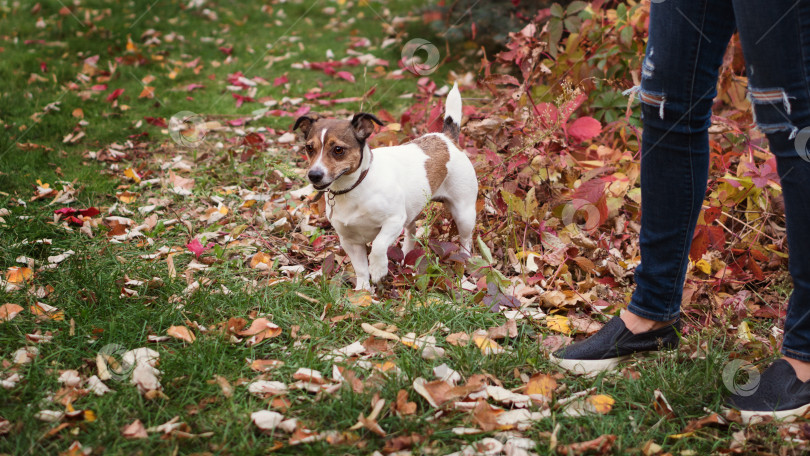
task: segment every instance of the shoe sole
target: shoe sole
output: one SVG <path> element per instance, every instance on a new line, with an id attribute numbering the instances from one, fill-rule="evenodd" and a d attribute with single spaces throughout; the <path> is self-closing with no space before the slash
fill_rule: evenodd
<path id="1" fill-rule="evenodd" d="M 568 371 L 576 374 L 593 375 L 606 371 L 613 370 L 621 363 L 631 358 L 631 355 L 624 356 L 620 357 L 597 360 L 582 360 L 558 358 L 550 354 L 550 361 L 560 367 Z"/>
<path id="2" fill-rule="evenodd" d="M 801 417 L 810 412 L 810 404 L 805 405 L 794 409 L 777 411 L 747 411 L 741 410 L 739 411 L 742 423 L 748 425 L 762 422 L 769 418 L 777 421 L 786 422 L 792 422 L 797 418 Z M 725 411 L 730 410 L 726 408 Z"/>

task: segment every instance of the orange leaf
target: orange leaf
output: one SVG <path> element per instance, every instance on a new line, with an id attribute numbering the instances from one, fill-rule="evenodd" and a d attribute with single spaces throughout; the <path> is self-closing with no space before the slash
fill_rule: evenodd
<path id="1" fill-rule="evenodd" d="M 264 264 L 268 266 L 272 265 L 272 260 L 269 254 L 262 252 L 257 252 L 252 258 L 250 262 L 250 268 L 256 268 L 260 264 Z"/>
<path id="2" fill-rule="evenodd" d="M 7 269 L 6 278 L 7 282 L 16 284 L 25 282 L 31 280 L 33 276 L 33 269 L 26 267 L 11 267 Z"/>

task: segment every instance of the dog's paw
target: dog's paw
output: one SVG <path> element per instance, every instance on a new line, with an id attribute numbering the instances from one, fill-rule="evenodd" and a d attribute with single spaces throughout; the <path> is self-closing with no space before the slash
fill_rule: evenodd
<path id="1" fill-rule="evenodd" d="M 358 282 L 354 290 L 357 291 L 367 291 L 371 293 L 375 292 L 373 288 L 368 280 L 364 280 L 366 281 L 358 281 Z"/>
<path id="2" fill-rule="evenodd" d="M 371 282 L 375 284 L 379 283 L 388 273 L 388 259 L 386 255 L 380 258 L 370 257 L 369 267 L 371 278 Z"/>

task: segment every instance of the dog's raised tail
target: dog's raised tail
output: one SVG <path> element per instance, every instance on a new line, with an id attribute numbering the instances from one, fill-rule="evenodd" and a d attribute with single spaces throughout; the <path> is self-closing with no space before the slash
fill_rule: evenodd
<path id="1" fill-rule="evenodd" d="M 443 128 L 443 133 L 447 135 L 455 141 L 458 142 L 460 130 L 460 125 L 462 118 L 462 99 L 456 82 L 453 87 L 448 94 L 445 105 L 445 114 Z"/>

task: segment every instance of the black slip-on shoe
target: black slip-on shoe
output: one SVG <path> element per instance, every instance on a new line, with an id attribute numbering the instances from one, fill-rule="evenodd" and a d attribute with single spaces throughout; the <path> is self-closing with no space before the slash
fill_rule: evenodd
<path id="1" fill-rule="evenodd" d="M 679 321 L 665 327 L 639 334 L 634 334 L 627 329 L 622 319 L 618 317 L 614 317 L 606 323 L 604 327 L 591 337 L 555 351 L 550 357 L 551 361 L 561 367 L 574 373 L 591 375 L 614 368 L 621 362 L 629 358 L 634 354 L 677 348 L 679 344 L 679 338 L 678 333 Z"/>
<path id="2" fill-rule="evenodd" d="M 779 359 L 769 366 L 760 376 L 758 385 L 748 395 L 732 394 L 726 401 L 726 407 L 739 410 L 743 423 L 756 423 L 768 417 L 778 420 L 790 422 L 804 415 L 810 411 L 810 381 L 806 382 L 799 380 L 793 367 L 784 359 Z"/>

